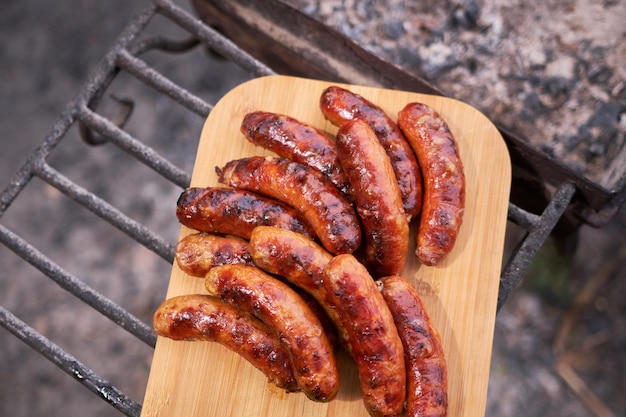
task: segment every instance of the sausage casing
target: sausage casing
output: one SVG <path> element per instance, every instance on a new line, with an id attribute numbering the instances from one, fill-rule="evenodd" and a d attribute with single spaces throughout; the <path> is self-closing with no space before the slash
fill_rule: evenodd
<path id="1" fill-rule="evenodd" d="M 403 344 L 407 367 L 407 400 L 406 417 L 428 416 L 433 417 L 444 417 L 447 413 L 447 371 L 445 358 L 439 334 L 432 324 L 428 314 L 417 292 L 407 280 L 399 276 L 392 276 L 381 279 L 382 285 L 381 291 L 386 302 L 390 309 Z"/>
<path id="2" fill-rule="evenodd" d="M 305 219 L 312 228 L 324 247 L 333 254 L 353 252 L 361 243 L 361 232 L 358 217 L 352 205 L 322 173 L 305 165 L 283 158 L 254 156 L 228 162 L 223 168 L 215 168 L 221 183 L 259 193 L 278 200 L 295 208 Z"/>
<path id="3" fill-rule="evenodd" d="M 395 122 L 389 117 L 387 113 L 378 106 L 359 95 L 343 88 L 336 86 L 331 86 L 324 90 L 320 98 L 320 108 L 325 118 L 338 127 L 351 120 L 362 120 L 370 125 L 389 157 L 402 195 L 403 204 L 408 220 L 418 215 L 421 209 L 423 196 L 421 172 L 415 155 L 412 148 Z"/>
<path id="4" fill-rule="evenodd" d="M 416 254 L 421 263 L 428 265 L 436 265 L 451 251 L 456 241 L 461 224 L 465 205 L 465 178 L 463 166 L 456 141 L 447 124 L 435 110 L 424 104 L 418 103 L 409 103 L 399 112 L 398 124 L 416 153 L 422 172 L 424 183 L 424 199 L 417 236 Z"/>
<path id="5" fill-rule="evenodd" d="M 153 324 L 157 334 L 174 340 L 203 341 L 215 341 L 237 353 L 266 375 L 271 383 L 289 392 L 300 391 L 294 375 L 290 358 L 287 351 L 280 343 L 277 337 L 266 325 L 256 318 L 212 296 L 201 294 L 193 294 L 174 297 L 164 301 L 154 313 Z"/>
<path id="6" fill-rule="evenodd" d="M 357 212 L 363 224 L 364 262 L 370 272 L 376 277 L 398 274 L 403 270 L 407 256 L 409 240 L 409 225 L 405 215 L 401 195 L 390 160 L 370 126 L 363 120 L 348 121 L 339 128 L 336 138 L 337 155 L 350 181 Z"/>
<path id="7" fill-rule="evenodd" d="M 193 187 L 183 191 L 177 202 L 176 214 L 179 221 L 183 225 L 198 231 L 234 235 L 247 240 L 253 228 L 259 225 L 270 225 L 296 231 L 314 238 L 315 233 L 303 218 L 295 209 L 278 201 L 267 198 L 248 191 L 223 187 L 209 187 L 205 188 Z"/>
<path id="8" fill-rule="evenodd" d="M 255 267 L 240 265 L 223 265 L 211 269 L 205 279 L 205 286 L 208 292 L 231 304 L 251 313 L 275 331 L 281 341 L 288 351 L 293 364 L 295 377 L 301 389 L 311 400 L 324 402 L 332 400 L 337 394 L 339 386 L 339 375 L 335 356 L 330 343 L 318 318 L 297 293 L 286 284 Z"/>
<path id="9" fill-rule="evenodd" d="M 286 230 L 272 227 L 260 226 L 253 230 L 249 243 L 249 251 L 254 263 L 259 267 L 267 272 L 283 277 L 289 282 L 305 291 L 315 299 L 324 310 L 334 324 L 342 345 L 349 350 L 345 329 L 336 324 L 340 323 L 335 309 L 329 307 L 326 290 L 322 283 L 324 270 L 328 262 L 332 259 L 332 255 L 315 242 L 301 234 Z"/>
<path id="10" fill-rule="evenodd" d="M 258 111 L 247 114 L 242 121 L 241 131 L 248 140 L 252 143 L 274 152 L 278 155 L 314 168 L 324 174 L 344 195 L 348 195 L 349 183 L 337 159 L 334 144 L 330 137 L 323 132 L 292 117 L 270 112 Z"/>
<path id="11" fill-rule="evenodd" d="M 402 344 L 389 309 L 377 287 L 376 283 L 369 274 L 366 269 L 354 256 L 345 254 L 334 257 L 327 265 L 324 272 L 324 283 L 333 308 L 337 309 L 349 338 L 360 381 L 365 406 L 371 416 L 400 416 L 403 410 L 406 393 L 406 371 Z"/>
<path id="12" fill-rule="evenodd" d="M 248 243 L 243 239 L 233 236 L 222 236 L 204 232 L 199 232 L 188 235 L 181 239 L 177 244 L 175 250 L 175 259 L 181 270 L 189 275 L 203 278 L 212 267 L 227 264 L 240 264 L 255 265 L 248 250 Z"/>

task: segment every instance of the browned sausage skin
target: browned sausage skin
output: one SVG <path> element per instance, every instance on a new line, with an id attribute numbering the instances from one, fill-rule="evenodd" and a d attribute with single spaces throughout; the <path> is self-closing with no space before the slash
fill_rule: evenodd
<path id="1" fill-rule="evenodd" d="M 320 100 L 320 108 L 325 118 L 338 127 L 351 120 L 363 120 L 372 128 L 389 157 L 402 195 L 403 204 L 408 220 L 418 215 L 422 205 L 422 179 L 418 163 L 411 147 L 395 122 L 381 108 L 357 94 L 337 86 L 329 86 L 322 94 Z"/>
<path id="2" fill-rule="evenodd" d="M 274 152 L 279 156 L 307 165 L 323 173 L 344 195 L 348 196 L 349 183 L 337 159 L 334 144 L 330 137 L 321 131 L 294 118 L 282 114 L 260 111 L 247 114 L 244 118 L 241 127 L 241 131 L 248 140 L 252 143 Z"/>
<path id="3" fill-rule="evenodd" d="M 215 168 L 220 182 L 230 186 L 256 192 L 278 200 L 295 208 L 305 219 L 315 232 L 324 247 L 332 253 L 352 253 L 361 243 L 361 232 L 358 217 L 352 205 L 322 173 L 305 165 L 283 158 L 253 156 L 229 162 L 222 168 Z"/>
<path id="4" fill-rule="evenodd" d="M 339 386 L 339 375 L 335 356 L 330 343 L 319 320 L 303 300 L 286 284 L 254 267 L 242 265 L 223 265 L 211 269 L 205 279 L 205 286 L 208 292 L 227 302 L 253 314 L 277 333 L 279 338 L 288 351 L 293 364 L 295 377 L 303 392 L 312 400 L 324 402 L 332 400 L 337 394 Z"/>
<path id="5" fill-rule="evenodd" d="M 334 323 L 330 318 L 325 308 L 309 293 L 301 288 L 291 284 L 288 280 L 284 280 L 283 282 L 287 283 L 300 297 L 304 303 L 308 306 L 320 322 L 327 338 L 333 350 L 340 348 L 338 336 Z M 283 277 L 275 275 L 277 279 L 282 280 Z"/>
<path id="6" fill-rule="evenodd" d="M 174 297 L 164 301 L 155 312 L 153 322 L 156 333 L 161 336 L 176 340 L 201 341 L 215 341 L 240 355 L 267 376 L 271 383 L 289 392 L 299 391 L 299 387 L 295 379 L 290 358 L 287 351 L 280 343 L 277 337 L 265 324 L 248 314 L 212 296 L 200 294 L 193 294 Z"/>
<path id="7" fill-rule="evenodd" d="M 253 228 L 259 225 L 270 225 L 296 231 L 314 238 L 315 233 L 303 218 L 295 209 L 278 201 L 267 198 L 248 191 L 223 187 L 209 187 L 205 188 L 191 187 L 183 191 L 177 202 L 176 216 L 181 224 L 197 231 L 208 232 L 238 236 L 244 239 L 248 239 Z"/>
<path id="8" fill-rule="evenodd" d="M 381 279 L 383 296 L 390 309 L 404 347 L 407 367 L 407 400 L 406 417 L 445 417 L 447 413 L 447 371 L 445 358 L 439 334 L 432 324 L 428 315 L 417 292 L 407 280 L 399 276 L 392 276 Z"/>
<path id="9" fill-rule="evenodd" d="M 282 276 L 294 284 L 313 294 L 321 293 L 317 298 L 324 299 L 325 291 L 322 286 L 323 270 L 327 263 L 332 259 L 332 255 L 312 240 L 298 233 L 273 227 L 261 226 L 253 230 L 249 243 L 249 251 L 254 263 L 261 268 L 270 273 Z"/>
<path id="10" fill-rule="evenodd" d="M 461 224 L 465 205 L 465 175 L 457 144 L 448 126 L 438 113 L 428 106 L 420 103 L 409 103 L 399 113 L 398 124 L 415 151 L 422 170 L 424 185 L 424 199 L 417 237 L 416 253 L 420 262 L 426 265 L 436 265 L 451 251 L 456 241 Z"/>
<path id="11" fill-rule="evenodd" d="M 262 269 L 270 273 L 283 277 L 294 285 L 305 291 L 313 297 L 325 311 L 334 324 L 343 347 L 349 350 L 348 340 L 343 327 L 338 326 L 339 320 L 335 309 L 329 307 L 326 291 L 322 283 L 324 269 L 328 263 L 332 259 L 332 255 L 315 242 L 299 233 L 273 227 L 261 226 L 253 230 L 249 244 L 249 251 L 254 263 Z"/>
<path id="12" fill-rule="evenodd" d="M 397 274 L 403 270 L 407 256 L 409 236 L 409 225 L 405 215 L 400 190 L 397 183 L 391 162 L 373 131 L 368 124 L 360 120 L 346 122 L 339 128 L 336 138 L 337 155 L 350 181 L 357 212 L 362 222 L 364 243 L 364 262 L 370 272 L 376 277 Z"/>
<path id="13" fill-rule="evenodd" d="M 227 264 L 240 264 L 255 265 L 248 250 L 248 243 L 244 240 L 240 238 L 232 236 L 222 236 L 201 232 L 191 234 L 180 240 L 176 245 L 175 256 L 176 261 L 181 270 L 189 275 L 203 278 L 212 267 Z"/>
<path id="14" fill-rule="evenodd" d="M 364 267 L 354 256 L 345 254 L 336 256 L 327 264 L 324 274 L 324 282 L 332 308 L 336 309 L 347 332 L 357 368 L 365 406 L 371 416 L 400 416 L 403 410 L 406 393 L 406 374 L 403 347 L 390 312 L 375 282 Z"/>

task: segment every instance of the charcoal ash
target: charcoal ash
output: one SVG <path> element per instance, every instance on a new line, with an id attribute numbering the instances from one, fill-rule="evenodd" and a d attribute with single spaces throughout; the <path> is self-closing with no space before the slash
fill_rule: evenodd
<path id="1" fill-rule="evenodd" d="M 454 5 L 451 15 L 451 21 L 452 25 L 464 29 L 469 29 L 474 28 L 477 26 L 480 15 L 480 7 L 475 0 L 465 0 Z"/>
<path id="2" fill-rule="evenodd" d="M 583 2 L 574 7 L 568 1 L 528 2 L 496 0 L 458 0 L 409 2 L 398 0 L 381 1 L 291 0 L 317 19 L 336 28 L 379 56 L 430 82 L 445 94 L 468 103 L 484 113 L 492 120 L 525 138 L 538 149 L 548 151 L 552 156 L 593 181 L 601 181 L 604 167 L 617 164 L 609 159 L 618 155 L 616 148 L 624 146 L 623 131 L 615 117 L 616 108 L 601 103 L 613 103 L 618 106 L 625 104 L 626 44 L 623 40 L 623 20 L 626 4 L 613 0 Z M 599 112 L 603 108 L 611 114 L 610 120 L 600 120 Z"/>

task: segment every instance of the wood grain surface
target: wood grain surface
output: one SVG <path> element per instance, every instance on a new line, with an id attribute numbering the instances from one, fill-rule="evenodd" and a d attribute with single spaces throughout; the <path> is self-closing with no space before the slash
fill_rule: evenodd
<path id="1" fill-rule="evenodd" d="M 414 255 L 414 236 L 417 223 L 413 222 L 409 257 L 403 275 L 414 284 L 441 336 L 448 366 L 449 400 L 449 417 L 483 416 L 485 411 L 498 288 L 503 252 L 511 174 L 510 161 L 505 144 L 494 125 L 481 113 L 465 103 L 448 98 L 367 87 L 336 84 L 355 92 L 378 104 L 395 119 L 399 110 L 409 102 L 418 101 L 432 106 L 448 123 L 458 142 L 466 176 L 466 207 L 462 226 L 454 251 L 439 265 L 434 267 L 420 266 Z M 315 403 L 300 393 L 286 394 L 268 384 L 266 378 L 248 363 L 216 343 L 175 341 L 158 337 L 143 405 L 142 416 L 202 416 L 319 417 L 368 416 L 362 402 L 356 370 L 350 358 L 342 352 L 338 354 L 341 376 L 341 387 L 338 397 L 330 403 Z M 191 186 L 217 186 L 215 168 L 231 160 L 251 155 L 270 155 L 270 153 L 249 143 L 238 130 L 245 113 L 260 110 L 284 113 L 333 134 L 338 130 L 323 118 L 318 105 L 320 95 L 329 82 L 281 76 L 270 76 L 252 80 L 235 88 L 222 98 L 206 120 L 200 139 Z M 206 293 L 201 279 L 188 276 L 173 264 L 167 299 L 180 294 Z M 181 238 L 191 231 L 182 226 Z M 177 202 L 171 201 L 173 211 Z"/>

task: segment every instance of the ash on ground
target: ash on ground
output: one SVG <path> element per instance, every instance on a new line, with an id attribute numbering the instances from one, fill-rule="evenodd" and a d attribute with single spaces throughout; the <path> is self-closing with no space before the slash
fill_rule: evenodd
<path id="1" fill-rule="evenodd" d="M 613 190 L 616 182 L 626 171 L 626 4 L 615 0 L 526 2 L 517 0 L 375 1 L 321 1 L 291 0 L 292 4 L 350 37 L 371 51 L 404 69 L 429 81 L 448 96 L 465 101 L 482 111 L 492 120 L 527 139 L 545 153 L 566 164 L 576 172 Z"/>

